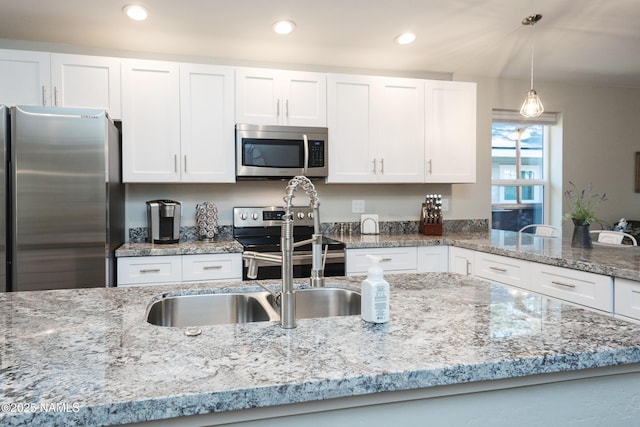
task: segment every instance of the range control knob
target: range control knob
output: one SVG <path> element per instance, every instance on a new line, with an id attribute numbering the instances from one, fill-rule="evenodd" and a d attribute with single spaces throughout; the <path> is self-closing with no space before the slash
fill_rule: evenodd
<path id="1" fill-rule="evenodd" d="M 242 212 L 240 215 L 241 220 L 247 220 L 248 216 L 249 215 L 245 212 Z"/>
<path id="2" fill-rule="evenodd" d="M 298 212 L 297 214 L 297 218 L 301 220 L 305 218 L 305 216 L 303 212 Z"/>
<path id="3" fill-rule="evenodd" d="M 308 214 L 308 218 L 311 219 L 313 219 L 313 212 L 309 212 Z"/>
<path id="4" fill-rule="evenodd" d="M 251 216 L 253 220 L 258 220 L 259 218 L 259 213 L 257 212 L 253 212 Z"/>

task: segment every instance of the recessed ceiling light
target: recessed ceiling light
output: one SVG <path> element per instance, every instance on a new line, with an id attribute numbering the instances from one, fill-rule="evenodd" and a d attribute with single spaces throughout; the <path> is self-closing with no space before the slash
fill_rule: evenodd
<path id="1" fill-rule="evenodd" d="M 411 43 L 415 41 L 417 36 L 413 33 L 408 32 L 399 35 L 395 38 L 395 42 L 402 45 Z"/>
<path id="2" fill-rule="evenodd" d="M 277 34 L 281 34 L 283 35 L 291 33 L 295 28 L 295 23 L 291 21 L 287 20 L 283 20 L 277 22 L 273 24 L 273 29 Z"/>
<path id="3" fill-rule="evenodd" d="M 132 19 L 138 21 L 146 20 L 148 16 L 148 10 L 142 6 L 138 5 L 126 5 L 123 9 L 127 16 Z"/>

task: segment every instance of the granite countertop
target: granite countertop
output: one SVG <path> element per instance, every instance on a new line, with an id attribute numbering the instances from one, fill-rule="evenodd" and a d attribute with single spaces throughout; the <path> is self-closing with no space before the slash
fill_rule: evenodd
<path id="1" fill-rule="evenodd" d="M 640 247 L 625 246 L 594 245 L 593 249 L 572 248 L 568 238 L 544 238 L 510 231 L 492 230 L 488 232 L 460 232 L 448 233 L 442 236 L 426 236 L 419 233 L 405 233 L 370 235 L 352 234 L 325 234 L 326 237 L 342 242 L 347 249 L 431 246 L 436 245 L 446 245 L 459 247 L 568 268 L 632 280 L 640 281 Z M 117 257 L 130 256 L 192 254 L 242 252 L 242 246 L 233 239 L 229 238 L 210 243 L 200 242 L 183 242 L 173 245 L 155 245 L 148 243 L 128 243 L 120 247 L 116 252 Z"/>
<path id="2" fill-rule="evenodd" d="M 160 294 L 238 290 L 227 286 L 251 287 L 253 283 L 180 285 L 23 292 L 0 294 L 1 391 L 0 400 L 5 405 L 0 416 L 1 425 L 103 425 L 153 420 L 401 390 L 426 389 L 439 386 L 570 371 L 587 372 L 591 368 L 637 364 L 640 360 L 640 325 L 622 321 L 544 297 L 458 275 L 443 273 L 386 275 L 391 285 L 391 318 L 387 324 L 375 325 L 363 322 L 359 316 L 299 319 L 297 329 L 285 330 L 272 321 L 233 325 L 203 326 L 201 336 L 186 337 L 184 328 L 151 326 L 144 319 L 147 304 Z M 359 287 L 360 278 L 331 278 L 336 286 Z M 40 405 L 67 405 L 68 411 L 44 411 Z"/>
<path id="3" fill-rule="evenodd" d="M 187 241 L 181 241 L 175 244 L 132 243 L 126 243 L 119 247 L 115 253 L 116 257 L 154 256 L 171 255 L 185 255 L 206 254 L 229 253 L 241 253 L 243 249 L 242 245 L 232 238 L 217 239 L 212 242 L 196 241 L 191 240 Z"/>

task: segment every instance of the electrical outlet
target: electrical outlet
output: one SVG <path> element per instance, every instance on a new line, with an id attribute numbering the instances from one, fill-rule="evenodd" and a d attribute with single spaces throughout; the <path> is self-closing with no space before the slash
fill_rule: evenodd
<path id="1" fill-rule="evenodd" d="M 352 213 L 364 213 L 365 211 L 365 201 L 363 200 L 352 200 Z"/>
<path id="2" fill-rule="evenodd" d="M 442 201 L 442 211 L 444 212 L 448 212 L 449 210 L 449 199 L 447 198 L 443 198 Z"/>

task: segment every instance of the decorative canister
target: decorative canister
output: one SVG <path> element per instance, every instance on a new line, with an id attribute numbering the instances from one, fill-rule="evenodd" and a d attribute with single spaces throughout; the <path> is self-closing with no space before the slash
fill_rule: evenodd
<path id="1" fill-rule="evenodd" d="M 199 239 L 203 241 L 212 241 L 219 232 L 218 227 L 218 211 L 216 205 L 210 202 L 205 202 L 196 205 L 196 231 Z"/>

